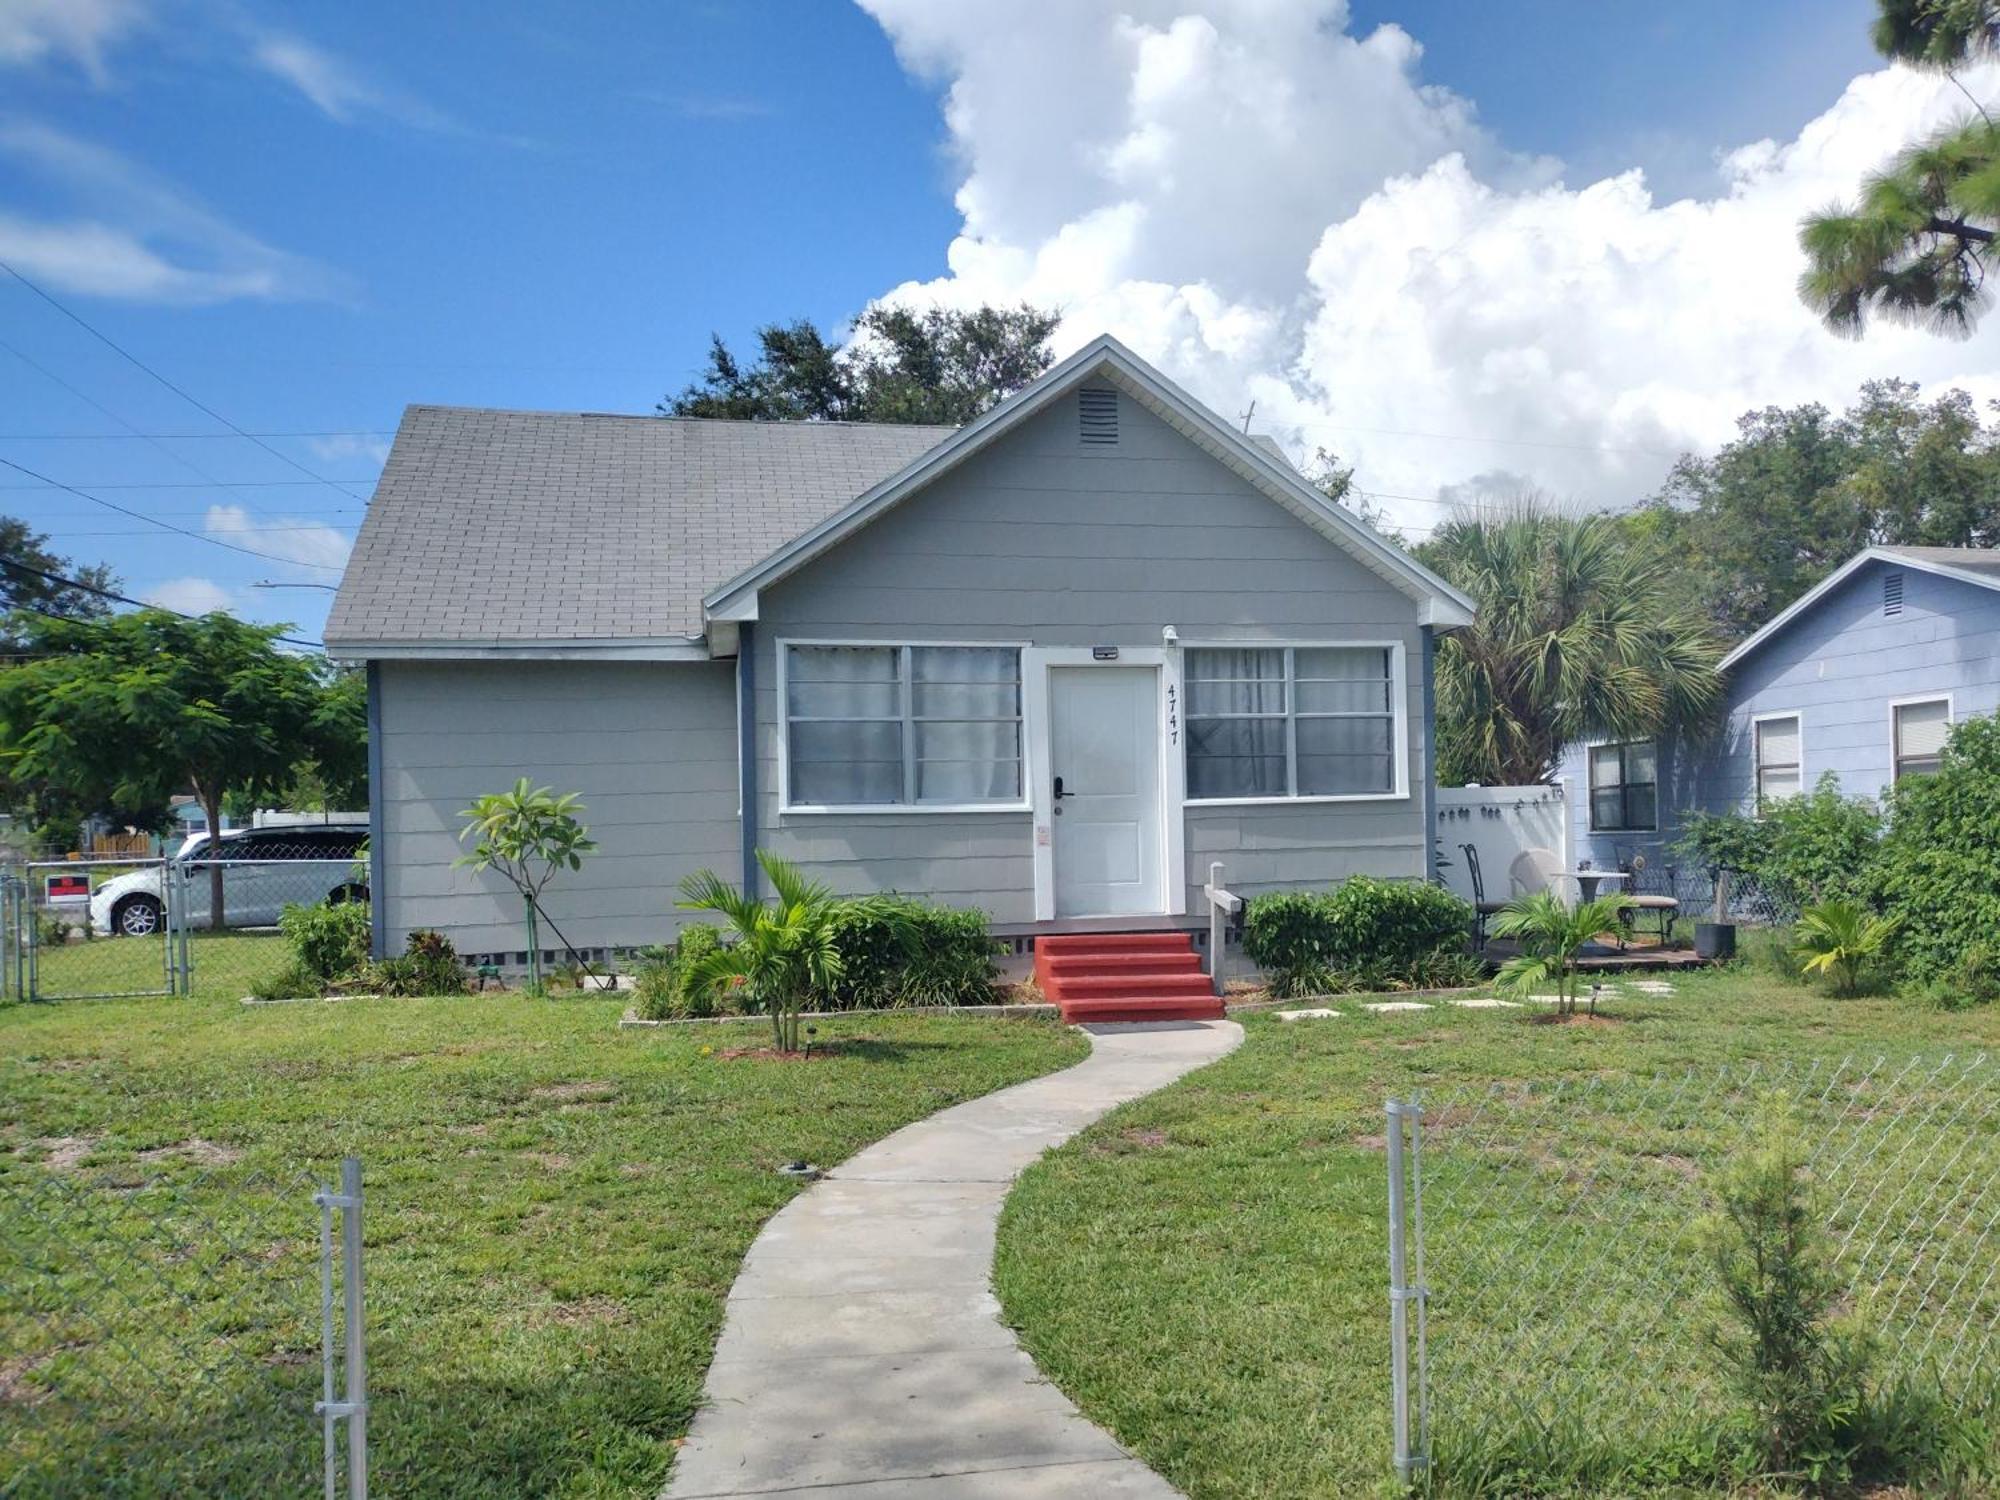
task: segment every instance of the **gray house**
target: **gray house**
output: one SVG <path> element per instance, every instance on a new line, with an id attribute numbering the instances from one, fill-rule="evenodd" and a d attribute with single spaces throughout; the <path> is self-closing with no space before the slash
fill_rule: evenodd
<path id="1" fill-rule="evenodd" d="M 1422 879 L 1431 865 L 1430 686 L 1434 637 L 1471 621 L 1470 602 L 1304 480 L 1270 444 L 1243 436 L 1112 339 L 1099 338 L 966 428 L 693 420 L 412 406 L 405 415 L 325 631 L 332 654 L 368 664 L 377 941 L 395 947 L 413 927 L 442 928 L 469 954 L 517 948 L 519 912 L 499 884 L 453 867 L 462 807 L 521 776 L 582 794 L 599 853 L 550 889 L 548 910 L 572 944 L 594 950 L 660 941 L 677 929 L 676 883 L 701 866 L 755 881 L 752 849 L 770 848 L 844 892 L 895 890 L 985 909 L 999 933 L 1200 926 L 1207 865 L 1223 860 L 1236 890 L 1327 884 L 1356 871 Z"/>
<path id="2" fill-rule="evenodd" d="M 1981 549 L 1881 546 L 1857 555 L 1735 648 L 1723 662 L 1731 680 L 1722 723 L 1713 735 L 1692 743 L 1595 743 L 1573 747 L 1563 768 L 1577 855 L 1602 868 L 1623 864 L 1637 851 L 1656 867 L 1673 859 L 1666 852 L 1687 810 L 1752 812 L 1763 803 L 1811 789 L 1825 772 L 1834 772 L 1844 793 L 1878 799 L 1897 779 L 1933 769 L 1951 723 L 2000 708 L 2000 552 Z"/>

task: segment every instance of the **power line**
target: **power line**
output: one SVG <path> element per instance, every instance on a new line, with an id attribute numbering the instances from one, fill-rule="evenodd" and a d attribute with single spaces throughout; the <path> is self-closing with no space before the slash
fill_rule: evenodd
<path id="1" fill-rule="evenodd" d="M 91 489 L 138 490 L 204 489 L 212 488 L 231 489 L 252 489 L 283 486 L 306 486 L 314 482 L 303 480 L 267 480 L 263 481 L 232 481 L 112 482 L 78 481 L 81 486 Z M 40 484 L 16 484 L 0 483 L 0 491 L 13 490 L 25 491 L 41 488 Z M 369 478 L 356 478 L 336 481 L 340 483 L 373 483 Z M 342 513 L 354 507 L 332 508 L 329 513 Z"/>
<path id="2" fill-rule="evenodd" d="M 224 534 L 234 531 L 246 535 L 261 535 L 277 533 L 332 532 L 352 531 L 358 528 L 352 525 L 340 526 L 322 522 L 313 524 L 261 526 L 245 528 L 217 528 Z M 51 538 L 75 538 L 122 537 L 152 535 L 150 532 L 134 529 L 113 529 L 109 530 L 54 530 L 42 534 Z"/>
<path id="3" fill-rule="evenodd" d="M 45 571 L 10 557 L 0 555 L 0 565 L 64 587 L 73 588 L 98 597 L 140 608 L 157 609 L 183 619 L 193 620 L 199 618 L 181 611 L 135 599 L 85 582 Z M 277 640 L 289 644 L 323 650 L 323 643 L 278 635 Z M 20 607 L 52 619 L 70 620 L 70 617 L 57 615 L 47 610 L 25 604 Z"/>
<path id="4" fill-rule="evenodd" d="M 80 316 L 4 260 L 0 260 L 0 267 L 43 301 L 161 385 L 210 418 L 244 438 L 295 470 L 355 499 L 365 498 L 325 479 L 255 435 L 247 431 L 161 374 Z"/>
<path id="5" fill-rule="evenodd" d="M 40 474 L 10 459 L 0 456 L 0 465 L 114 511 L 172 532 L 228 550 L 292 566 L 302 566 L 328 571 L 342 571 L 338 566 L 303 561 L 236 545 L 135 510 Z"/>
<path id="6" fill-rule="evenodd" d="M 74 441 L 171 440 L 223 440 L 238 436 L 252 438 L 292 438 L 394 436 L 397 429 L 323 429 L 313 430 L 246 432 L 237 429 L 227 433 L 203 432 L 142 433 L 22 433 L 0 434 L 0 441 L 43 442 Z M 307 470 L 308 482 L 321 484 L 334 483 Z"/>

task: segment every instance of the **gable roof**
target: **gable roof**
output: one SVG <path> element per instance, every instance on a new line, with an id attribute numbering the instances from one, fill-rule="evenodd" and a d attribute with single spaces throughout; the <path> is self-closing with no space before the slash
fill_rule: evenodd
<path id="1" fill-rule="evenodd" d="M 949 427 L 878 424 L 757 422 L 480 409 L 417 404 L 407 409 L 337 594 L 324 636 L 331 650 L 350 656 L 416 654 L 445 642 L 546 654 L 552 649 L 707 657 L 700 598 L 715 582 L 747 567 L 956 431 Z"/>
<path id="2" fill-rule="evenodd" d="M 757 422 L 416 406 L 407 409 L 323 632 L 330 652 L 343 657 L 468 656 L 707 658 L 709 629 L 756 618 L 758 591 L 806 564 L 1088 379 L 1109 381 L 1418 604 L 1420 620 L 1449 629 L 1471 622 L 1473 604 L 1352 513 L 1327 501 L 1268 439 L 1244 437 L 1110 337 L 1100 337 L 964 428 L 811 422 Z"/>
<path id="3" fill-rule="evenodd" d="M 1418 604 L 1420 622 L 1450 629 L 1472 623 L 1474 603 L 1348 510 L 1333 503 L 1258 439 L 1242 435 L 1109 335 L 1100 335 L 1031 383 L 829 517 L 711 591 L 702 602 L 712 622 L 755 620 L 758 594 L 849 537 L 1010 430 L 1088 381 L 1101 379 L 1120 389 L 1315 531 L 1335 543 Z"/>
<path id="4" fill-rule="evenodd" d="M 2000 549 L 1884 545 L 1871 547 L 1853 557 L 1735 647 L 1720 663 L 1723 670 L 1732 668 L 1768 642 L 1860 570 L 1873 563 L 1891 563 L 1988 589 L 2000 590 Z"/>

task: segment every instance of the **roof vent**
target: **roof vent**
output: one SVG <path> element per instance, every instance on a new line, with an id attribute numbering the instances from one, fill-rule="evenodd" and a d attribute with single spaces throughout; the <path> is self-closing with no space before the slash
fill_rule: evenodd
<path id="1" fill-rule="evenodd" d="M 1079 438 L 1083 445 L 1115 445 L 1118 441 L 1119 409 L 1118 393 L 1115 389 L 1085 388 L 1078 392 Z"/>
<path id="2" fill-rule="evenodd" d="M 1883 615 L 1888 616 L 1898 615 L 1902 612 L 1904 599 L 1904 572 L 1900 570 L 1893 570 L 1885 573 L 1883 581 Z"/>

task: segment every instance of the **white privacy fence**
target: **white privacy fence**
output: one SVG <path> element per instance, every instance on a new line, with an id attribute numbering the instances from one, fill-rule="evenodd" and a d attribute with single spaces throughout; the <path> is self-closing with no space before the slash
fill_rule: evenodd
<path id="1" fill-rule="evenodd" d="M 1546 849 L 1565 869 L 1573 864 L 1567 806 L 1562 787 L 1538 785 L 1510 787 L 1440 787 L 1436 794 L 1440 874 L 1453 891 L 1469 901 L 1476 898 L 1470 863 L 1463 846 L 1472 845 L 1483 873 L 1485 899 L 1503 901 L 1515 895 L 1508 873 L 1516 857 L 1530 849 Z"/>

